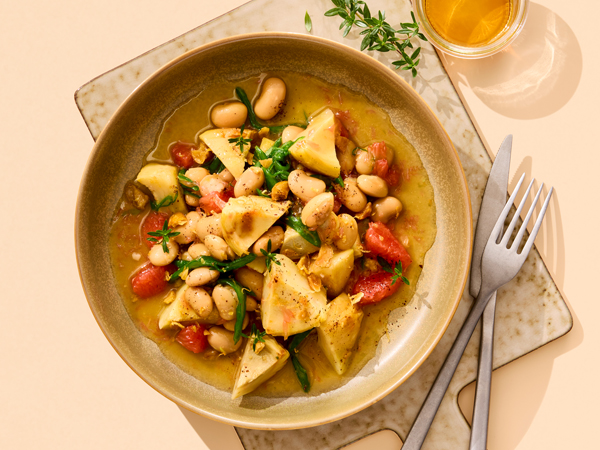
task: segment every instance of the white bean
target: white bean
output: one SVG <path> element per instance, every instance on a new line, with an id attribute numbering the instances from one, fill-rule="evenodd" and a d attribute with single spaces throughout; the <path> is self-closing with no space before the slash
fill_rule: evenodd
<path id="1" fill-rule="evenodd" d="M 193 270 L 189 273 L 185 281 L 188 286 L 201 286 L 206 284 L 215 280 L 219 277 L 220 272 L 210 269 L 206 267 L 201 267 Z"/>
<path id="2" fill-rule="evenodd" d="M 253 166 L 244 171 L 235 185 L 234 190 L 234 194 L 236 198 L 249 195 L 256 195 L 256 191 L 264 184 L 265 179 L 263 169 Z"/>
<path id="3" fill-rule="evenodd" d="M 214 126 L 218 128 L 234 128 L 241 127 L 245 122 L 247 117 L 248 111 L 246 107 L 243 103 L 236 101 L 232 102 L 227 102 L 214 106 L 211 111 L 211 120 Z"/>
<path id="4" fill-rule="evenodd" d="M 212 297 L 222 319 L 228 321 L 236 319 L 236 310 L 238 303 L 237 295 L 234 289 L 229 286 L 218 284 L 213 290 Z"/>
<path id="5" fill-rule="evenodd" d="M 237 319 L 233 319 L 235 320 L 231 320 L 224 323 L 223 326 L 226 330 L 234 332 L 233 331 L 235 330 L 235 326 L 237 321 Z M 242 329 L 246 328 L 249 322 L 249 314 L 245 313 L 242 325 Z"/>
<path id="6" fill-rule="evenodd" d="M 221 214 L 216 214 L 207 217 L 203 217 L 199 219 L 196 227 L 196 234 L 199 241 L 203 242 L 206 236 L 210 234 L 217 236 L 222 237 L 223 235 L 221 224 Z"/>
<path id="7" fill-rule="evenodd" d="M 330 192 L 326 192 L 316 196 L 307 203 L 302 211 L 301 218 L 303 223 L 309 228 L 313 228 L 317 227 L 325 222 L 333 210 L 334 204 L 334 195 Z"/>
<path id="8" fill-rule="evenodd" d="M 357 179 L 357 184 L 360 189 L 364 193 L 373 197 L 382 198 L 387 196 L 389 191 L 387 183 L 381 177 L 374 175 L 360 175 Z"/>
<path id="9" fill-rule="evenodd" d="M 227 187 L 227 183 L 219 178 L 217 175 L 212 174 L 205 177 L 202 180 L 199 184 L 200 192 L 201 196 L 203 197 L 213 192 L 223 192 Z"/>
<path id="10" fill-rule="evenodd" d="M 357 213 L 361 211 L 366 207 L 367 203 L 367 199 L 365 195 L 358 187 L 355 179 L 349 177 L 344 180 L 344 187 L 340 196 L 340 200 L 344 206 L 353 212 Z"/>
<path id="11" fill-rule="evenodd" d="M 217 174 L 218 178 L 227 183 L 231 183 L 234 179 L 234 177 L 228 169 L 223 169 L 218 175 Z"/>
<path id="12" fill-rule="evenodd" d="M 358 237 L 358 226 L 356 220 L 348 214 L 342 214 L 338 216 L 338 227 L 336 235 L 335 244 L 340 250 L 347 250 L 353 247 Z"/>
<path id="13" fill-rule="evenodd" d="M 372 220 L 384 223 L 387 223 L 389 220 L 397 218 L 402 210 L 402 203 L 397 198 L 390 196 L 384 198 L 376 200 L 373 204 L 373 210 L 371 216 Z"/>
<path id="14" fill-rule="evenodd" d="M 204 240 L 204 244 L 209 251 L 212 256 L 218 260 L 223 261 L 229 259 L 233 259 L 235 256 L 232 250 L 222 237 L 212 235 L 207 235 Z"/>
<path id="15" fill-rule="evenodd" d="M 210 256 L 210 252 L 206 246 L 204 244 L 200 243 L 195 243 L 189 246 L 187 253 L 190 255 L 191 259 L 196 259 L 201 256 Z"/>
<path id="16" fill-rule="evenodd" d="M 286 143 L 286 142 L 294 140 L 297 137 L 304 131 L 304 129 L 296 126 L 287 126 L 284 130 L 282 134 L 282 143 Z"/>
<path id="17" fill-rule="evenodd" d="M 253 253 L 259 256 L 263 256 L 261 250 L 268 251 L 269 241 L 271 242 L 271 253 L 279 249 L 283 243 L 284 239 L 284 233 L 283 229 L 279 226 L 274 226 L 267 230 L 262 236 L 257 239 L 252 248 Z"/>
<path id="18" fill-rule="evenodd" d="M 306 203 L 319 194 L 324 193 L 326 189 L 326 185 L 323 180 L 313 177 L 308 176 L 303 170 L 293 170 L 288 177 L 288 186 L 292 193 Z"/>
<path id="19" fill-rule="evenodd" d="M 201 217 L 199 213 L 195 211 L 190 211 L 186 216 L 187 222 L 183 225 L 177 227 L 172 230 L 175 232 L 181 233 L 173 238 L 178 244 L 186 244 L 192 242 L 196 237 L 196 227 Z"/>
<path id="20" fill-rule="evenodd" d="M 214 349 L 218 351 L 222 354 L 227 354 L 235 352 L 241 345 L 243 341 L 242 339 L 238 340 L 237 345 L 234 341 L 234 333 L 223 328 L 218 326 L 216 326 L 209 329 L 207 335 L 207 339 L 210 346 Z"/>
<path id="21" fill-rule="evenodd" d="M 197 287 L 188 287 L 185 292 L 184 295 L 185 300 L 200 317 L 201 321 L 207 319 L 210 315 L 213 309 L 213 301 L 210 295 L 203 288 Z"/>
<path id="22" fill-rule="evenodd" d="M 161 243 L 157 243 L 149 250 L 148 257 L 151 263 L 156 266 L 165 266 L 173 262 L 178 255 L 179 251 L 179 247 L 177 243 L 171 240 L 170 239 L 167 243 L 168 252 L 166 254 Z"/>
<path id="23" fill-rule="evenodd" d="M 280 110 L 284 102 L 286 94 L 286 86 L 282 79 L 276 78 L 269 78 L 263 83 L 260 96 L 254 106 L 254 111 L 257 117 L 264 120 L 268 120 L 274 117 Z"/>
<path id="24" fill-rule="evenodd" d="M 235 278 L 242 286 L 246 287 L 252 291 L 254 298 L 255 296 L 258 300 L 262 299 L 262 295 L 264 280 L 264 275 L 247 267 L 243 267 L 235 272 Z"/>
<path id="25" fill-rule="evenodd" d="M 362 151 L 357 152 L 355 165 L 356 171 L 360 174 L 369 175 L 373 172 L 374 168 L 375 161 L 373 157 L 369 152 L 360 150 Z"/>

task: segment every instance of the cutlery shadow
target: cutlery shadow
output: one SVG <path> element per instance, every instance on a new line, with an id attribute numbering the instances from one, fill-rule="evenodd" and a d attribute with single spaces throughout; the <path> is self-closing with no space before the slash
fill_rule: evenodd
<path id="1" fill-rule="evenodd" d="M 580 321 L 567 300 L 563 295 L 565 301 L 569 307 L 573 318 L 573 328 L 569 333 L 527 354 L 525 358 L 521 357 L 494 370 L 492 374 L 492 387 L 490 405 L 488 448 L 493 448 L 499 450 L 517 448 L 519 443 L 526 434 L 543 401 L 551 379 L 554 360 L 578 346 L 583 342 L 584 332 Z M 468 424 L 472 423 L 473 406 L 475 391 L 475 381 L 462 388 L 458 396 L 458 406 Z"/>
<path id="2" fill-rule="evenodd" d="M 493 56 L 484 59 L 468 60 L 446 56 L 445 61 L 459 77 L 459 82 L 469 86 L 477 97 L 491 109 L 504 116 L 519 119 L 533 119 L 549 116 L 566 105 L 577 89 L 582 74 L 582 52 L 576 36 L 568 24 L 555 13 L 540 4 L 530 3 L 528 18 L 522 32 L 509 47 Z"/>
<path id="3" fill-rule="evenodd" d="M 187 420 L 203 442 L 210 450 L 243 450 L 244 448 L 233 426 L 218 422 L 204 417 L 187 410 L 180 406 L 178 406 L 183 415 Z"/>

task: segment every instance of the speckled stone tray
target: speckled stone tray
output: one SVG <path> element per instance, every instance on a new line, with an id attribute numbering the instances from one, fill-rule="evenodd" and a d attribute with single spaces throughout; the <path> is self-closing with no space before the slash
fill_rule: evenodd
<path id="1" fill-rule="evenodd" d="M 359 48 L 361 38 L 353 32 L 344 40 L 338 30 L 338 19 L 324 17 L 322 13 L 333 6 L 329 0 L 254 0 L 241 7 L 154 49 L 102 75 L 80 88 L 76 95 L 76 102 L 92 135 L 95 140 L 114 112 L 126 97 L 146 78 L 165 63 L 191 49 L 217 39 L 235 35 L 241 32 L 282 31 L 305 33 L 304 14 L 308 10 L 313 22 L 313 34 Z M 435 350 L 413 376 L 387 397 L 361 412 L 342 420 L 314 428 L 288 431 L 263 431 L 236 429 L 246 450 L 286 449 L 291 450 L 319 449 L 323 450 L 340 448 L 364 436 L 383 429 L 393 430 L 404 439 L 473 301 L 466 291 L 450 326 Z M 497 322 L 494 359 L 494 367 L 499 367 L 567 333 L 572 328 L 572 317 L 538 253 L 533 250 L 518 277 L 499 291 L 496 314 Z M 405 72 L 397 73 L 414 87 L 435 112 L 450 136 L 457 150 L 466 174 L 470 190 L 475 223 L 491 164 L 491 160 L 433 48 L 427 42 L 423 47 L 419 75 L 413 79 Z M 469 427 L 458 407 L 457 397 L 462 388 L 474 380 L 476 375 L 479 333 L 477 329 L 454 377 L 423 448 L 439 450 L 468 449 Z M 369 0 L 370 10 L 384 9 L 391 24 L 410 18 L 410 5 L 407 0 Z M 430 307 L 425 298 L 418 298 L 407 307 L 420 308 Z M 389 65 L 393 56 L 374 54 L 372 56 Z"/>

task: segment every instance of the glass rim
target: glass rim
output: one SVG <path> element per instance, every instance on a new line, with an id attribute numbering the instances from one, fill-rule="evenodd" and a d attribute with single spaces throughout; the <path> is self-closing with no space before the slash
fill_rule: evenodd
<path id="1" fill-rule="evenodd" d="M 512 0 L 515 10 L 514 18 L 508 27 L 507 27 L 491 42 L 485 45 L 469 47 L 455 44 L 441 37 L 435 30 L 427 17 L 424 9 L 424 5 L 427 0 L 411 0 L 416 17 L 419 24 L 420 30 L 427 38 L 431 44 L 441 51 L 457 57 L 470 59 L 481 58 L 493 55 L 508 46 L 518 35 L 524 26 L 528 12 L 529 6 L 529 0 Z"/>

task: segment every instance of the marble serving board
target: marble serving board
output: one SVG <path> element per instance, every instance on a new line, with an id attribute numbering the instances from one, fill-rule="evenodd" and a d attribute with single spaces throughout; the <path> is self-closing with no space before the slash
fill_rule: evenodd
<path id="1" fill-rule="evenodd" d="M 329 0 L 254 0 L 214 20 L 184 34 L 98 77 L 80 88 L 76 94 L 77 105 L 92 135 L 95 140 L 120 104 L 141 82 L 167 62 L 189 50 L 218 39 L 248 32 L 277 31 L 305 33 L 304 16 L 307 10 L 312 18 L 312 34 L 333 40 L 358 49 L 361 37 L 354 31 L 344 38 L 338 30 L 339 18 L 326 18 L 322 14 L 333 6 Z M 246 450 L 286 449 L 290 450 L 319 449 L 323 450 L 340 448 L 364 436 L 383 429 L 394 430 L 402 440 L 406 435 L 457 333 L 469 310 L 473 300 L 465 289 L 461 303 L 446 333 L 433 352 L 416 373 L 397 389 L 379 402 L 360 412 L 342 420 L 314 428 L 288 431 L 264 431 L 236 429 Z M 519 275 L 498 293 L 494 364 L 497 368 L 567 333 L 572 328 L 572 317 L 538 252 L 533 250 Z M 424 43 L 418 77 L 414 78 L 407 72 L 398 72 L 424 99 L 434 111 L 450 136 L 457 150 L 467 178 L 472 201 L 473 219 L 476 224 L 481 199 L 491 165 L 489 156 L 435 51 L 428 43 Z M 475 332 L 452 381 L 423 448 L 439 450 L 468 449 L 469 427 L 458 406 L 458 393 L 475 379 L 480 329 Z M 369 0 L 371 11 L 386 10 L 388 21 L 393 25 L 410 19 L 410 5 L 408 0 Z M 425 298 L 413 299 L 407 308 L 430 308 Z M 388 66 L 394 55 L 371 54 Z"/>

